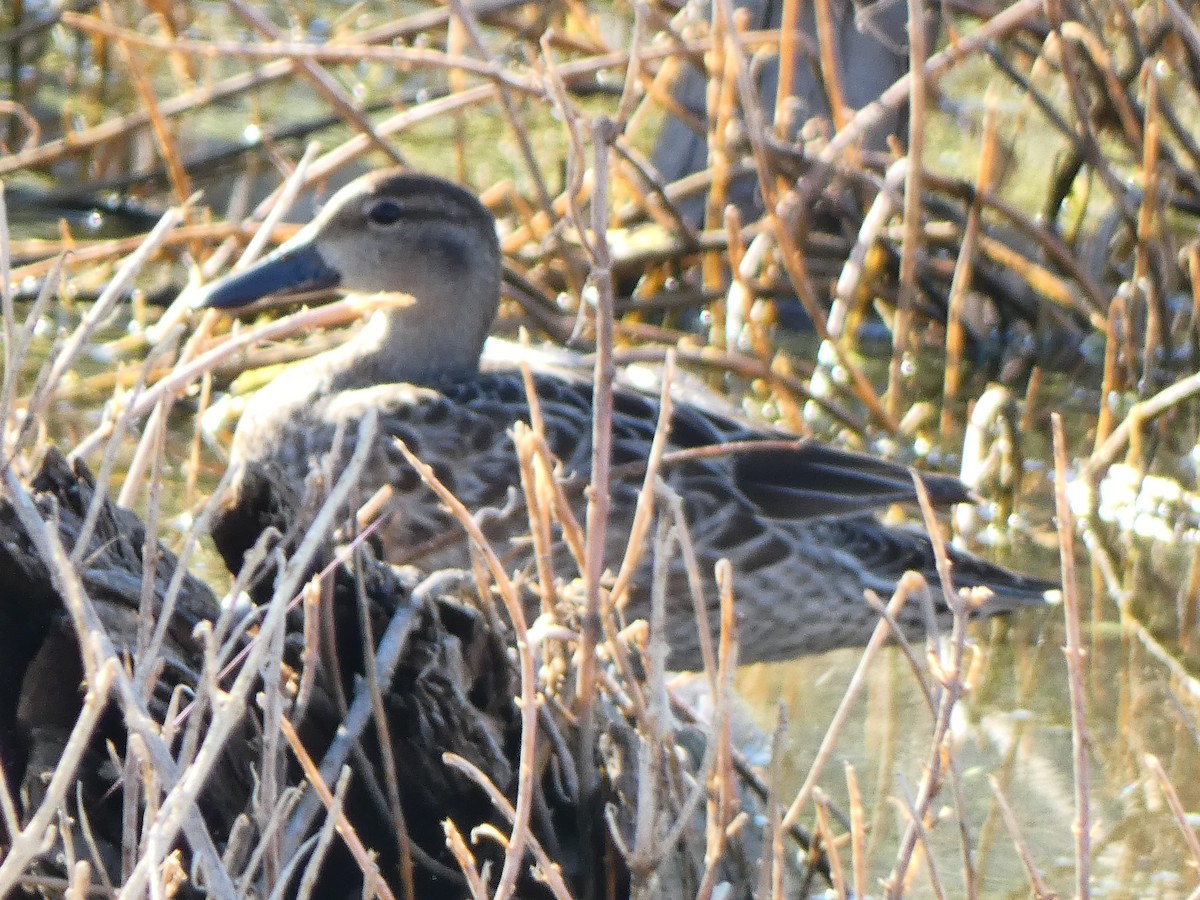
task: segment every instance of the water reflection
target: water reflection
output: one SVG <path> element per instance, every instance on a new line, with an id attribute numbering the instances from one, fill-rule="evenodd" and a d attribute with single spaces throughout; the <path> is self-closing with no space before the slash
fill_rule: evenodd
<path id="1" fill-rule="evenodd" d="M 1021 611 L 1009 621 L 977 625 L 972 633 L 986 659 L 975 691 L 959 708 L 953 720 L 953 751 L 966 802 L 981 897 L 1027 896 L 1025 872 L 992 797 L 987 778 L 994 775 L 1015 812 L 1021 833 L 1046 881 L 1064 897 L 1074 892 L 1073 823 L 1075 813 L 1072 743 L 1060 610 Z M 1086 699 L 1091 753 L 1094 896 L 1186 896 L 1195 883 L 1180 864 L 1190 853 L 1143 758 L 1147 752 L 1158 756 L 1188 811 L 1200 804 L 1197 744 L 1192 718 L 1180 713 L 1195 702 L 1140 645 L 1106 624 L 1092 630 Z M 868 853 L 873 886 L 889 873 L 906 819 L 889 797 L 914 795 L 928 757 L 933 718 L 901 653 L 893 647 L 871 665 L 865 691 L 842 733 L 820 785 L 843 811 L 849 807 L 844 766 L 854 766 L 871 826 Z M 753 728 L 748 743 L 761 745 L 774 728 L 777 704 L 783 703 L 788 718 L 783 776 L 790 793 L 799 788 L 860 657 L 857 651 L 839 651 L 793 662 L 745 667 L 736 681 Z M 938 820 L 927 824 L 937 870 L 949 897 L 964 895 L 958 816 L 951 809 L 954 793 L 947 784 L 940 798 Z M 921 870 L 911 888 L 911 896 L 930 896 L 927 871 Z"/>

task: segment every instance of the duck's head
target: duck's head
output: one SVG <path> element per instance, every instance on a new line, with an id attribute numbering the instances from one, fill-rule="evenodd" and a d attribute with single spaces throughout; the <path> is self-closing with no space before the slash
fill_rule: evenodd
<path id="1" fill-rule="evenodd" d="M 337 287 L 349 293 L 366 294 L 393 292 L 410 295 L 414 302 L 390 312 L 389 340 L 413 370 L 438 369 L 448 372 L 477 366 L 479 354 L 496 313 L 500 287 L 501 256 L 493 217 L 473 194 L 442 178 L 398 170 L 385 170 L 360 177 L 336 193 L 313 221 L 288 242 L 253 266 L 214 282 L 202 290 L 196 305 L 225 309 L 238 309 L 272 293 L 290 294 Z"/>

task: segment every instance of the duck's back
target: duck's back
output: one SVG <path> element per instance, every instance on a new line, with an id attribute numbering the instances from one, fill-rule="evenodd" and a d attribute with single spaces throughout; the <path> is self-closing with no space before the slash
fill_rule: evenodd
<path id="1" fill-rule="evenodd" d="M 731 559 L 740 606 L 743 660 L 775 658 L 865 642 L 877 616 L 862 598 L 865 587 L 887 595 L 907 568 L 936 579 L 932 547 L 923 533 L 881 526 L 872 514 L 884 506 L 916 498 L 907 469 L 870 457 L 752 429 L 731 419 L 680 405 L 672 416 L 668 454 L 660 476 L 682 499 L 710 607 L 717 603 L 711 574 L 718 558 Z M 304 527 L 304 481 L 314 471 L 336 479 L 353 452 L 359 421 L 369 408 L 379 412 L 377 435 L 349 513 L 386 483 L 396 492 L 388 517 L 376 532 L 377 545 L 390 560 L 432 569 L 469 563 L 466 535 L 402 456 L 401 441 L 473 512 L 488 511 L 479 518 L 509 569 L 530 565 L 533 554 L 511 426 L 532 419 L 524 382 L 517 371 L 482 373 L 430 385 L 386 384 L 350 390 L 329 390 L 329 385 L 279 379 L 252 403 L 238 429 L 234 454 L 244 474 L 219 511 L 212 533 L 232 570 L 267 524 Z M 549 449 L 562 464 L 560 475 L 574 514 L 582 523 L 592 456 L 592 385 L 584 380 L 538 375 L 534 379 L 538 415 Z M 657 400 L 620 390 L 613 396 L 611 509 L 605 564 L 615 570 L 625 555 L 629 531 L 659 414 Z M 691 592 L 681 559 L 671 562 L 667 601 L 673 666 L 693 667 L 701 663 Z M 995 611 L 1038 600 L 1048 584 L 957 554 L 956 583 L 990 585 L 997 593 Z M 635 577 L 628 617 L 648 617 L 651 554 L 645 553 Z M 936 503 L 968 499 L 957 479 L 927 475 L 925 482 Z M 568 578 L 578 571 L 562 541 L 556 542 L 556 574 Z M 737 444 L 739 452 L 669 455 Z M 922 624 L 918 609 L 902 619 L 914 630 Z"/>

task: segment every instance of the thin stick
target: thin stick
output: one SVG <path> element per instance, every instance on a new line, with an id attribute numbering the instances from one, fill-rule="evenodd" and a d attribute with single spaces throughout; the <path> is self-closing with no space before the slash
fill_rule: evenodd
<path id="1" fill-rule="evenodd" d="M 384 900 L 396 900 L 379 870 L 378 864 L 361 841 L 352 825 L 335 801 L 334 796 L 300 739 L 293 725 L 285 718 L 281 717 L 277 723 L 302 768 L 309 783 L 323 802 L 330 815 L 338 815 L 337 829 L 362 872 L 367 886 Z"/>
<path id="2" fill-rule="evenodd" d="M 951 578 L 951 563 L 937 531 L 937 524 L 925 487 L 914 471 L 913 480 L 933 549 L 944 601 L 953 614 L 953 620 L 949 652 L 940 658 L 932 649 L 927 658 L 932 673 L 942 689 L 929 752 L 915 801 L 911 805 L 912 818 L 901 840 L 894 866 L 884 883 L 886 896 L 900 897 L 906 888 L 906 876 L 916 848 L 924 845 L 924 819 L 941 789 L 943 771 L 952 768 L 953 760 L 945 743 L 950 732 L 953 709 L 966 690 L 964 667 L 968 613 L 972 605 L 970 597 L 965 597 L 954 589 Z M 960 838 L 964 857 L 965 883 L 969 892 L 974 881 L 967 824 L 960 808 L 959 824 Z M 930 861 L 931 877 L 939 887 Z"/>
<path id="3" fill-rule="evenodd" d="M 595 740 L 596 649 L 602 629 L 601 585 L 610 503 L 609 487 L 611 462 L 614 365 L 612 360 L 614 304 L 611 262 L 607 241 L 607 225 L 609 212 L 608 175 L 609 146 L 616 137 L 615 123 L 600 115 L 592 123 L 594 187 L 593 191 L 591 237 L 584 239 L 592 260 L 591 278 L 596 300 L 595 321 L 597 345 L 594 372 L 591 473 L 586 516 L 585 583 L 585 604 L 581 619 L 581 645 L 576 697 L 576 713 L 579 719 L 578 779 L 583 798 L 594 797 L 598 776 L 591 759 Z M 589 812 L 581 808 L 581 816 L 587 820 Z"/>
<path id="4" fill-rule="evenodd" d="M 871 662 L 887 638 L 891 630 L 887 622 L 881 619 L 864 649 L 842 699 L 828 727 L 805 780 L 783 819 L 783 826 L 776 835 L 777 861 L 782 864 L 782 834 L 797 822 L 825 765 L 831 757 L 839 733 L 848 718 L 850 709 L 863 686 Z M 924 579 L 907 572 L 901 579 L 887 607 L 894 617 L 907 600 L 911 593 L 924 587 Z"/>
<path id="5" fill-rule="evenodd" d="M 853 872 L 853 888 L 855 898 L 866 898 L 868 889 L 867 874 L 869 861 L 867 857 L 865 809 L 863 802 L 856 771 L 852 763 L 846 761 L 845 770 L 850 808 L 851 861 Z"/>
<path id="6" fill-rule="evenodd" d="M 773 900 L 782 900 L 783 872 L 773 866 L 772 848 L 775 834 L 780 829 L 783 811 L 780 799 L 784 751 L 788 722 L 787 705 L 781 698 L 777 702 L 777 720 L 772 739 L 770 763 L 767 772 L 768 783 L 767 787 L 764 836 L 759 865 L 758 897 Z"/>
<path id="7" fill-rule="evenodd" d="M 63 749 L 61 757 L 55 766 L 41 803 L 23 828 L 18 832 L 11 834 L 11 841 L 0 867 L 0 895 L 8 895 L 23 875 L 26 865 L 44 850 L 49 831 L 56 815 L 65 802 L 65 798 L 106 706 L 110 690 L 119 664 L 115 658 L 109 658 L 90 678 L 79 716 Z"/>
<path id="8" fill-rule="evenodd" d="M 17 337 L 16 316 L 10 281 L 10 252 L 6 202 L 3 182 L 0 182 L 0 314 L 3 318 L 3 386 L 0 390 L 0 460 L 8 460 L 6 450 L 9 412 L 17 378 Z"/>
<path id="9" fill-rule="evenodd" d="M 953 403 L 957 401 L 962 381 L 961 365 L 965 344 L 965 334 L 962 318 L 966 303 L 966 295 L 972 284 L 975 250 L 982 226 L 982 211 L 978 198 L 990 188 L 993 178 L 998 145 L 996 125 L 998 116 L 995 92 L 989 87 L 986 97 L 981 149 L 977 173 L 975 200 L 969 206 L 962 242 L 955 264 L 948 302 L 946 331 L 946 364 L 941 422 L 941 438 L 947 441 L 953 429 Z"/>
<path id="10" fill-rule="evenodd" d="M 674 405 L 671 390 L 674 378 L 675 362 L 674 354 L 669 352 L 662 374 L 658 415 L 645 470 L 642 487 L 639 491 L 626 549 L 610 595 L 615 604 L 622 604 L 646 548 L 646 539 L 654 514 L 655 485 L 660 465 L 665 457 Z"/>
<path id="11" fill-rule="evenodd" d="M 10 457 L 8 442 L 10 417 L 13 413 L 22 367 L 38 324 L 51 299 L 56 297 L 61 278 L 64 255 L 57 255 L 52 261 L 52 268 L 46 276 L 27 316 L 3 375 L 3 385 L 0 389 L 0 461 L 7 462 Z M 18 449 L 22 436 L 30 433 L 36 423 L 27 415 L 14 435 L 12 453 Z M 48 373 L 49 359 L 43 366 L 43 373 Z M 6 336 L 10 322 L 5 320 Z M 0 231 L 0 236 L 4 236 L 4 232 Z"/>
<path id="12" fill-rule="evenodd" d="M 483 789 L 494 806 L 511 823 L 515 822 L 516 811 L 504 796 L 481 770 L 467 760 L 452 753 L 445 753 L 442 758 L 446 765 L 464 774 Z M 571 900 L 572 896 L 564 883 L 559 866 L 550 859 L 536 838 L 532 833 L 529 837 L 529 844 L 539 868 L 556 900 Z"/>
<path id="13" fill-rule="evenodd" d="M 1043 880 L 1025 840 L 1019 829 L 1019 824 L 1013 811 L 1005 796 L 1001 787 L 994 775 L 988 775 L 988 781 L 1001 812 L 1003 819 L 1027 873 L 1035 896 L 1039 900 L 1053 900 L 1057 895 Z"/>
<path id="14" fill-rule="evenodd" d="M 335 789 L 333 806 L 329 809 L 325 822 L 317 836 L 314 848 L 301 879 L 296 895 L 296 900 L 309 900 L 323 867 L 322 864 L 332 840 L 338 822 L 343 816 L 342 811 L 345 797 L 350 781 L 350 772 L 348 768 L 343 770 Z M 280 816 L 278 821 L 283 821 L 284 816 Z M 301 854 L 297 853 L 296 859 L 301 858 Z"/>
<path id="15" fill-rule="evenodd" d="M 1142 169 L 1141 176 L 1143 191 L 1137 219 L 1137 236 L 1132 283 L 1145 293 L 1145 329 L 1142 364 L 1144 373 L 1148 374 L 1156 365 L 1163 351 L 1164 330 L 1162 299 L 1158 291 L 1158 280 L 1150 276 L 1151 258 L 1151 243 L 1154 238 L 1161 202 L 1159 162 L 1160 152 L 1160 114 L 1159 83 L 1154 71 L 1155 63 L 1147 62 L 1142 69 L 1146 85 L 1145 114 L 1146 123 L 1142 145 Z M 1125 110 L 1131 121 L 1132 117 L 1123 103 L 1116 103 L 1119 110 Z M 1136 121 L 1132 121 L 1132 128 L 1139 131 Z"/>
<path id="16" fill-rule="evenodd" d="M 206 58 L 240 58 L 273 61 L 284 59 L 325 63 L 358 63 L 374 61 L 430 67 L 447 70 L 457 67 L 519 90 L 540 95 L 541 91 L 529 80 L 508 72 L 499 64 L 422 48 L 298 43 L 283 41 L 273 41 L 250 44 L 236 41 L 196 41 L 150 37 L 130 29 L 113 26 L 94 17 L 70 12 L 63 12 L 64 23 L 85 32 L 148 49 L 180 52 Z"/>
<path id="17" fill-rule="evenodd" d="M 834 14 L 829 0 L 815 0 L 815 16 L 819 45 L 819 55 L 821 76 L 834 128 L 840 131 L 848 121 L 849 115 L 842 87 L 839 66 L 839 50 L 834 25 Z M 847 158 L 852 163 L 857 163 L 857 148 L 851 148 Z M 793 23 L 793 27 L 798 27 L 798 16 Z M 924 29 L 923 20 L 918 27 Z"/>
<path id="18" fill-rule="evenodd" d="M 142 57 L 135 53 L 129 43 L 118 39 L 117 44 L 122 60 L 139 99 L 149 115 L 149 123 L 161 156 L 165 163 L 176 203 L 184 204 L 192 194 L 191 180 L 181 159 L 177 142 L 162 113 L 149 76 L 144 69 Z M 100 13 L 111 22 L 112 12 L 108 4 L 100 3 Z"/>
<path id="19" fill-rule="evenodd" d="M 908 817 L 910 830 L 914 832 L 924 857 L 929 875 L 930 885 L 936 900 L 945 900 L 945 894 L 937 870 L 927 830 L 922 819 L 922 815 L 906 797 L 892 797 L 894 805 L 903 811 Z M 889 896 L 901 897 L 908 893 L 911 882 L 903 884 L 900 877 L 890 884 Z"/>
<path id="20" fill-rule="evenodd" d="M 924 65 L 927 57 L 924 0 L 908 0 L 909 73 L 909 129 L 907 155 L 909 163 L 906 171 L 898 301 L 892 330 L 893 344 L 889 370 L 887 397 L 887 412 L 891 420 L 900 421 L 904 398 L 902 367 L 910 348 L 910 333 L 917 300 L 917 258 L 923 238 L 921 224 L 923 179 L 923 159 L 927 102 L 928 98 Z"/>
<path id="21" fill-rule="evenodd" d="M 1076 813 L 1072 826 L 1075 838 L 1076 876 L 1076 897 L 1085 900 L 1090 896 L 1090 811 L 1089 740 L 1087 730 L 1083 673 L 1084 655 L 1081 638 L 1079 589 L 1075 577 L 1074 521 L 1067 495 L 1067 449 L 1061 414 L 1053 413 L 1051 417 L 1053 433 L 1055 471 L 1055 505 L 1058 521 L 1066 644 L 1064 654 L 1066 658 L 1071 711 L 1073 760 Z"/>
<path id="22" fill-rule="evenodd" d="M 631 851 L 625 854 L 632 874 L 636 880 L 649 879 L 657 865 L 659 854 L 658 838 L 660 789 L 659 777 L 664 743 L 669 725 L 666 683 L 666 658 L 669 651 L 665 634 L 665 612 L 669 566 L 676 540 L 669 520 L 663 516 L 659 520 L 655 542 L 651 594 L 650 638 L 646 656 L 648 666 L 647 705 L 639 721 L 640 742 L 635 806 L 634 843 Z"/>
<path id="23" fill-rule="evenodd" d="M 813 797 L 817 815 L 817 834 L 825 848 L 824 856 L 828 860 L 833 890 L 839 900 L 847 900 L 847 894 L 844 869 L 833 831 L 831 804 L 828 795 L 818 787 L 814 791 Z"/>
<path id="24" fill-rule="evenodd" d="M 379 765 L 383 769 L 387 801 L 397 844 L 401 884 L 405 900 L 414 900 L 413 863 L 408 830 L 401 803 L 397 763 L 394 753 L 383 688 L 377 676 L 378 669 L 373 642 L 370 606 L 365 590 L 365 576 L 362 570 L 362 547 L 354 552 L 355 585 L 359 611 L 362 640 L 363 663 L 366 670 L 366 688 L 372 702 L 375 721 Z"/>
<path id="25" fill-rule="evenodd" d="M 718 752 L 710 780 L 704 863 L 704 874 L 696 894 L 697 900 L 711 900 L 720 868 L 728 843 L 733 801 L 732 752 L 732 726 L 733 678 L 737 662 L 737 628 L 734 608 L 733 573 L 728 560 L 721 559 L 715 567 L 721 606 L 721 626 L 718 653 L 718 690 L 714 700 L 712 728 L 708 739 L 717 743 Z"/>
<path id="26" fill-rule="evenodd" d="M 310 142 L 293 169 L 278 191 L 278 195 L 263 218 L 259 227 L 231 271 L 239 271 L 249 266 L 261 255 L 276 228 L 291 208 L 300 192 L 307 183 L 308 172 L 320 149 L 316 142 Z"/>
<path id="27" fill-rule="evenodd" d="M 443 823 L 447 846 L 458 863 L 461 871 L 466 879 L 472 900 L 487 900 L 489 893 L 485 884 L 479 872 L 474 857 L 461 834 L 451 819 L 446 819 Z"/>
<path id="28" fill-rule="evenodd" d="M 539 203 L 544 213 L 551 216 L 553 206 L 543 173 L 537 159 L 525 121 L 517 107 L 515 99 L 502 78 L 495 81 L 500 101 L 510 128 L 517 142 L 528 175 L 533 182 Z M 494 59 L 496 54 L 486 46 L 484 33 L 474 12 L 464 0 L 448 0 L 448 4 L 454 11 L 455 16 L 465 28 L 466 34 L 479 56 L 486 60 Z M 497 896 L 501 893 L 498 887 Z"/>
<path id="29" fill-rule="evenodd" d="M 522 605 L 515 586 L 475 519 L 461 502 L 436 476 L 431 467 L 420 461 L 398 437 L 394 443 L 425 483 L 433 490 L 467 532 L 477 550 L 481 553 L 496 584 L 512 623 L 520 666 L 521 694 L 519 703 L 521 714 L 521 738 L 519 755 L 517 801 L 515 817 L 495 898 L 502 900 L 514 892 L 526 844 L 530 837 L 529 825 L 534 799 L 535 784 L 533 780 L 536 767 L 536 736 L 538 699 L 532 652 L 529 645 L 528 629 Z"/>
<path id="30" fill-rule="evenodd" d="M 683 498 L 668 486 L 664 485 L 659 489 L 665 492 L 679 530 L 681 550 L 687 576 L 704 669 L 709 682 L 710 690 L 715 697 L 718 687 L 718 671 L 717 654 L 713 646 L 712 630 L 709 618 L 704 584 L 700 574 L 699 563 L 687 524 Z"/>
<path id="31" fill-rule="evenodd" d="M 1200 842 L 1179 795 L 1158 758 L 1152 754 L 1146 753 L 1142 758 L 1154 776 L 1170 808 L 1193 859 L 1193 865 L 1200 866 Z"/>

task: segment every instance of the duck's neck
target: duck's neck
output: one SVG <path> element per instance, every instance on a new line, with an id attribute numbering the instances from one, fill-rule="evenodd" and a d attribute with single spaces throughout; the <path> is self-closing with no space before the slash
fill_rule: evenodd
<path id="1" fill-rule="evenodd" d="M 411 307 L 375 311 L 358 335 L 341 347 L 326 354 L 331 390 L 344 390 L 391 383 L 431 384 L 448 379 L 466 376 L 478 371 L 480 356 L 489 325 L 473 327 L 460 321 L 438 321 L 446 316 Z"/>

